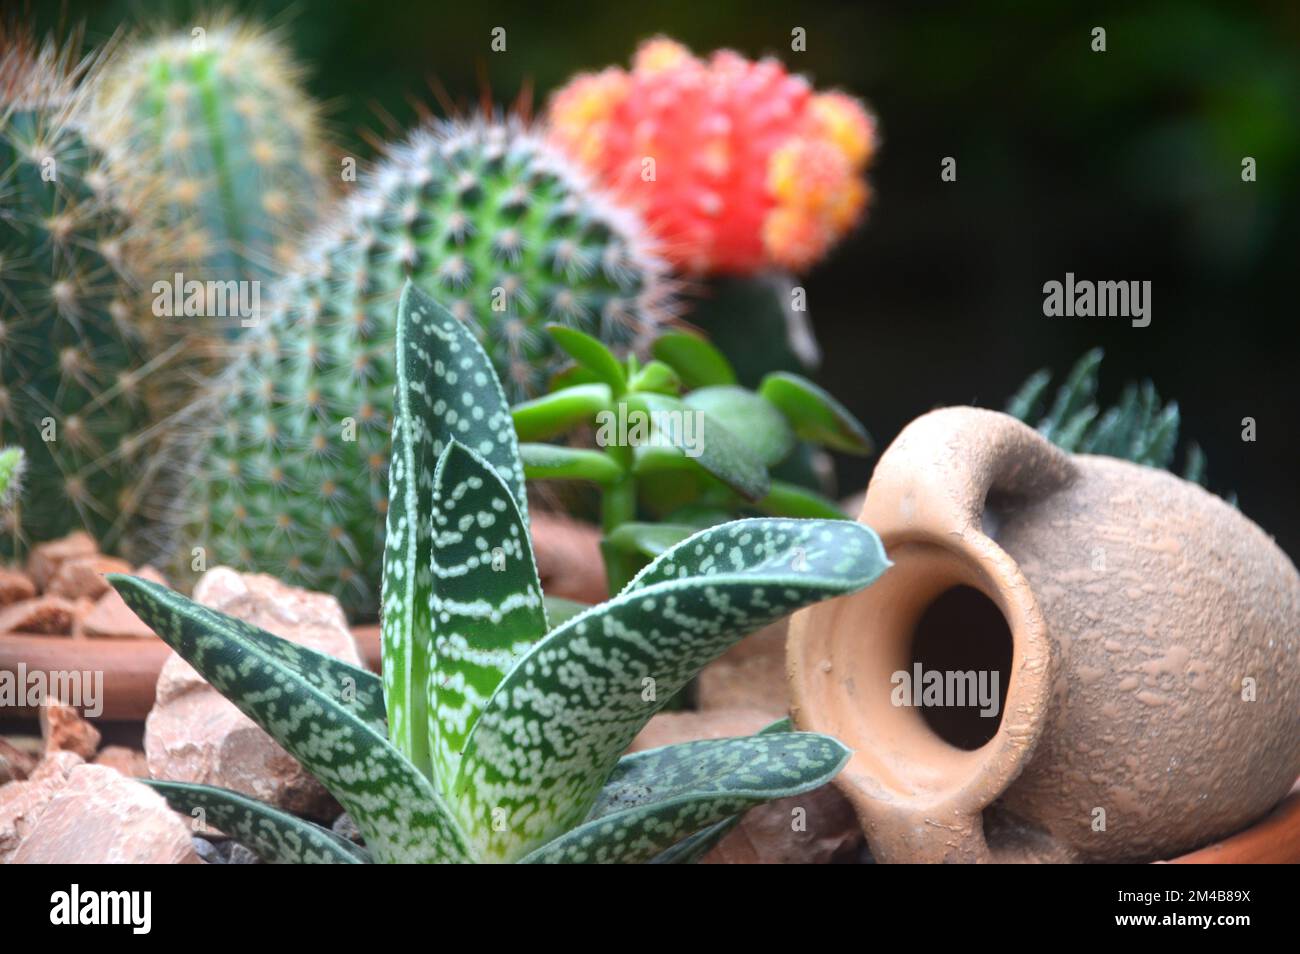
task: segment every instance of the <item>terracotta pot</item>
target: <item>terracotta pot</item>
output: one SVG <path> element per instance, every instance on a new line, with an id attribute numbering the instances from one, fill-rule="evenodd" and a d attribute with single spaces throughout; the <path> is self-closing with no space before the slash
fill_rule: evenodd
<path id="1" fill-rule="evenodd" d="M 103 672 L 102 719 L 114 721 L 143 721 L 153 706 L 158 675 L 172 650 L 159 639 L 95 639 L 23 634 L 0 634 L 0 671 L 14 674 L 43 672 L 48 675 L 73 670 Z M 363 663 L 375 672 L 379 672 L 380 654 L 379 626 L 370 625 L 352 628 Z M 32 707 L 18 707 L 3 713 L 6 717 L 35 718 L 38 712 Z"/>
<path id="2" fill-rule="evenodd" d="M 876 584 L 857 594 L 801 611 L 792 621 L 788 652 L 793 717 L 800 727 L 839 736 L 855 753 L 837 782 L 854 803 L 876 859 L 897 862 L 1021 860 L 1128 861 L 1170 858 L 1243 829 L 1278 804 L 1300 774 L 1300 576 L 1268 536 L 1224 501 L 1165 472 L 1108 458 L 1065 455 L 1031 429 L 1002 413 L 952 407 L 927 414 L 907 427 L 879 461 L 859 520 L 878 531 L 894 564 Z M 998 674 L 1004 699 L 991 720 L 970 708 L 902 705 L 900 672 L 915 675 L 918 661 L 926 671 Z"/>

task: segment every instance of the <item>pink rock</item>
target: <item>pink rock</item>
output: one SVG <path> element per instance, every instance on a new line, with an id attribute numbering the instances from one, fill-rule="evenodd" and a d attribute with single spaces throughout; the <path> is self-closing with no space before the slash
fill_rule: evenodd
<path id="1" fill-rule="evenodd" d="M 72 769 L 13 853 L 11 863 L 62 864 L 155 864 L 200 863 L 193 848 L 189 826 L 158 793 L 106 766 L 81 764 Z"/>
<path id="2" fill-rule="evenodd" d="M 785 656 L 787 620 L 781 620 L 741 640 L 701 671 L 697 685 L 697 700 L 700 710 L 731 709 L 757 709 L 769 713 L 772 721 L 784 717 L 789 709 Z"/>
<path id="3" fill-rule="evenodd" d="M 155 704 L 146 722 L 145 747 L 150 772 L 154 778 L 208 783 L 233 789 L 294 812 L 320 819 L 336 818 L 340 808 L 319 783 L 261 729 L 212 688 L 184 660 L 173 654 L 164 665 L 158 681 Z M 287 586 L 269 576 L 240 574 L 222 566 L 207 572 L 194 589 L 196 600 L 300 644 L 333 655 L 356 667 L 362 664 L 342 610 L 334 597 Z"/>
<path id="4" fill-rule="evenodd" d="M 830 783 L 806 793 L 758 806 L 746 812 L 740 823 L 702 859 L 702 863 L 829 863 L 855 860 L 862 845 L 863 833 L 850 804 Z M 752 708 L 662 713 L 650 720 L 628 751 L 636 751 L 700 739 L 711 739 L 752 735 L 776 720 L 771 712 Z"/>
<path id="5" fill-rule="evenodd" d="M 150 777 L 146 756 L 144 752 L 123 746 L 110 745 L 102 748 L 92 761 L 93 764 L 107 766 L 129 777 L 146 778 Z"/>
<path id="6" fill-rule="evenodd" d="M 89 761 L 94 755 L 101 739 L 99 731 L 82 717 L 77 709 L 58 700 L 47 699 L 42 702 L 39 713 L 41 730 L 46 754 L 62 751 L 70 751 Z"/>
<path id="7" fill-rule="evenodd" d="M 75 635 L 92 638 L 155 638 L 154 632 L 130 609 L 117 591 L 110 588 L 78 619 Z"/>
<path id="8" fill-rule="evenodd" d="M 74 602 L 57 595 L 44 595 L 7 606 L 0 610 L 0 633 L 15 632 L 44 635 L 64 636 L 72 634 L 77 608 Z"/>
<path id="9" fill-rule="evenodd" d="M 23 839 L 28 835 L 55 794 L 64 784 L 71 770 L 84 762 L 81 757 L 71 752 L 56 752 L 41 762 L 27 780 L 16 782 L 0 787 L 0 863 L 7 863 Z"/>
<path id="10" fill-rule="evenodd" d="M 540 582 L 546 594 L 587 603 L 599 603 L 608 597 L 599 529 L 591 525 L 579 522 L 561 514 L 539 511 L 530 515 L 530 528 Z"/>
<path id="11" fill-rule="evenodd" d="M 704 864 L 816 864 L 856 862 L 865 838 L 851 805 L 833 785 L 827 784 L 798 796 L 780 799 L 755 807 L 746 813 L 737 827 L 727 835 L 700 861 Z"/>
<path id="12" fill-rule="evenodd" d="M 97 554 L 97 547 L 91 536 L 83 531 L 76 531 L 62 538 L 38 544 L 33 548 L 28 560 L 27 572 L 39 591 L 44 592 L 62 564 L 67 560 L 78 557 L 91 556 Z"/>
<path id="13" fill-rule="evenodd" d="M 0 736 L 0 787 L 12 781 L 19 781 L 27 779 L 36 766 L 37 760 L 30 754 L 4 738 Z"/>
<path id="14" fill-rule="evenodd" d="M 14 569 L 0 567 L 0 608 L 25 600 L 33 598 L 36 594 L 35 584 L 26 574 Z"/>
<path id="15" fill-rule="evenodd" d="M 74 600 L 84 597 L 97 600 L 112 588 L 104 576 L 109 573 L 128 573 L 132 570 L 130 564 L 118 558 L 96 554 L 72 558 L 63 561 L 50 581 L 47 592 Z"/>

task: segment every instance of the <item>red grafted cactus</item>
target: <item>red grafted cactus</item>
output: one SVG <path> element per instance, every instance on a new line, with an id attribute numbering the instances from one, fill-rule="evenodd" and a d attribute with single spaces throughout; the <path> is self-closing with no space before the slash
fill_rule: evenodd
<path id="1" fill-rule="evenodd" d="M 876 147 L 875 121 L 859 100 L 840 92 L 816 93 L 806 81 L 772 59 L 753 61 L 725 49 L 702 61 L 673 40 L 658 38 L 641 45 L 629 71 L 616 67 L 577 76 L 551 98 L 548 114 L 553 139 L 646 217 L 679 267 L 694 273 L 749 273 L 773 266 L 802 270 L 814 264 L 860 219 L 870 192 L 863 176 Z"/>

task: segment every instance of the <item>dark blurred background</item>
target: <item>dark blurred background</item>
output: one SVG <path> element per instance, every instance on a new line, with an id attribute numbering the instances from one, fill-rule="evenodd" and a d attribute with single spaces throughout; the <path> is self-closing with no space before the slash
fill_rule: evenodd
<path id="1" fill-rule="evenodd" d="M 1089 346 L 1105 346 L 1101 397 L 1110 402 L 1129 378 L 1148 377 L 1183 410 L 1183 435 L 1199 441 L 1207 453 L 1211 488 L 1237 492 L 1242 510 L 1275 536 L 1294 558 L 1300 555 L 1300 525 L 1294 504 L 1300 453 L 1292 431 L 1297 371 L 1296 286 L 1300 244 L 1300 5 L 1293 1 L 1070 4 L 811 3 L 720 0 L 662 3 L 342 2 L 246 2 L 229 8 L 279 26 L 310 72 L 309 88 L 328 105 L 337 140 L 350 152 L 369 157 L 366 130 L 389 139 L 381 115 L 405 128 L 417 120 L 413 99 L 438 109 L 428 81 L 436 80 L 459 100 L 474 103 L 486 87 L 501 105 L 531 85 L 537 103 L 577 70 L 626 63 L 640 39 L 664 32 L 703 52 L 725 45 L 751 56 L 772 53 L 823 87 L 841 87 L 866 99 L 880 119 L 884 144 L 872 173 L 876 198 L 866 225 L 806 280 L 809 308 L 826 355 L 820 379 L 863 419 L 883 447 L 910 418 L 936 405 L 971 402 L 999 408 L 1027 374 L 1046 365 L 1061 374 Z M 1122 319 L 1047 319 L 1042 314 L 1042 284 L 1071 271 L 1079 278 L 1153 281 L 1153 323 L 1138 330 Z M 128 25 L 188 24 L 214 3 L 70 0 L 37 8 L 43 29 L 84 19 L 95 42 Z M 872 462 L 840 461 L 842 490 L 863 486 Z M 790 53 L 790 32 L 797 25 L 807 30 L 807 52 Z M 943 156 L 957 157 L 958 182 L 939 181 Z M 507 29 L 508 53 L 490 53 L 490 30 Z M 1092 53 L 1090 30 L 1107 29 L 1107 52 Z M 1241 441 L 1243 417 L 1258 421 L 1257 442 Z M 1240 180 L 1245 155 L 1258 162 L 1257 182 Z"/>

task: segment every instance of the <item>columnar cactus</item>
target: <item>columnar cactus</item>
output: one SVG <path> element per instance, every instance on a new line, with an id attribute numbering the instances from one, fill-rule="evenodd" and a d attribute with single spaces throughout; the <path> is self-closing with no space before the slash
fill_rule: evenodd
<path id="1" fill-rule="evenodd" d="M 664 264 L 649 251 L 637 219 L 590 192 L 569 164 L 519 123 L 477 120 L 438 123 L 420 130 L 369 174 L 369 182 L 347 202 L 339 221 L 306 245 L 299 269 L 279 286 L 274 307 L 214 396 L 220 429 L 207 437 L 206 469 L 191 481 L 201 499 L 188 504 L 201 520 L 186 536 L 185 557 L 197 546 L 212 560 L 276 573 L 314 588 L 331 589 L 355 612 L 374 611 L 380 578 L 394 379 L 393 347 L 395 300 L 407 276 L 474 329 L 513 398 L 534 394 L 561 360 L 544 324 L 555 321 L 592 333 L 614 346 L 630 346 L 662 320 L 669 291 Z"/>
<path id="2" fill-rule="evenodd" d="M 150 225 L 184 229 L 183 240 L 172 249 L 165 265 L 200 281 L 268 281 L 288 263 L 328 197 L 325 149 L 318 128 L 318 110 L 300 88 L 300 72 L 273 34 L 236 22 L 220 21 L 210 26 L 133 41 L 106 68 L 95 101 L 95 117 L 102 141 L 125 186 L 163 192 L 154 206 L 158 220 Z"/>
<path id="3" fill-rule="evenodd" d="M 678 43 L 662 38 L 646 42 L 636 54 L 630 72 L 615 68 L 578 76 L 554 96 L 547 111 L 555 142 L 596 173 L 600 181 L 643 212 L 668 245 L 675 263 L 694 273 L 748 273 L 776 266 L 801 270 L 815 263 L 860 217 L 869 193 L 862 176 L 876 146 L 875 122 L 858 100 L 839 92 L 815 93 L 804 78 L 790 75 L 776 60 L 751 61 L 724 49 L 703 62 Z"/>
<path id="4" fill-rule="evenodd" d="M 27 543 L 60 535 L 80 526 L 91 530 L 106 549 L 114 547 L 147 496 L 146 479 L 155 458 L 145 453 L 157 425 L 175 399 L 175 378 L 167 372 L 167 329 L 149 326 L 148 300 L 132 282 L 130 263 L 144 263 L 163 235 L 145 237 L 133 231 L 115 201 L 102 154 L 88 144 L 85 132 L 85 90 L 92 64 L 73 60 L 72 47 L 38 46 L 28 37 L 5 37 L 0 52 L 0 330 L 0 443 L 19 446 L 26 452 L 26 492 L 0 539 L 0 552 L 10 556 Z"/>

